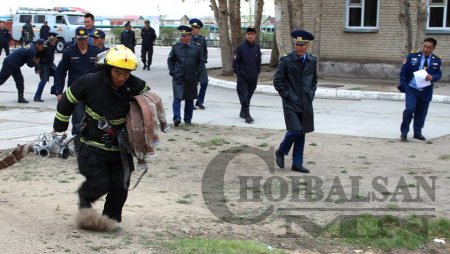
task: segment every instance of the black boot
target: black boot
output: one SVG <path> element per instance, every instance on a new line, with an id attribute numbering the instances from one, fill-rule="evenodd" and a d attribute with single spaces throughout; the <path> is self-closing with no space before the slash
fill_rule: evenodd
<path id="1" fill-rule="evenodd" d="M 18 103 L 30 103 L 23 97 L 23 93 L 19 93 L 18 96 Z"/>
<path id="2" fill-rule="evenodd" d="M 244 111 L 244 107 L 242 105 L 241 108 L 240 112 L 239 117 L 245 119 Z"/>
<path id="3" fill-rule="evenodd" d="M 146 70 L 147 66 L 144 62 L 143 70 Z"/>
<path id="4" fill-rule="evenodd" d="M 150 70 L 150 64 L 147 65 L 147 70 Z"/>
<path id="5" fill-rule="evenodd" d="M 250 123 L 249 124 L 254 122 L 254 120 L 251 116 L 249 111 L 249 107 L 247 106 L 243 108 L 244 118 L 246 123 Z"/>
<path id="6" fill-rule="evenodd" d="M 89 201 L 88 201 L 86 197 L 81 197 L 83 196 L 79 195 L 79 209 L 86 208 L 90 208 L 92 207 L 92 203 Z"/>

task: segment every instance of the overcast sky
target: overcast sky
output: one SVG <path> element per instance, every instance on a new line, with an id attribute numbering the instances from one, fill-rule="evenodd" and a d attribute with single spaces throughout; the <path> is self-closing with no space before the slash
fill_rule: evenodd
<path id="1" fill-rule="evenodd" d="M 100 0 L 1 0 L 0 7 L 0 15 L 14 13 L 18 7 L 31 7 L 52 8 L 56 6 L 71 7 L 79 7 L 87 10 L 98 16 L 119 15 L 133 15 L 156 16 L 165 15 L 168 17 L 180 17 L 185 14 L 191 18 L 195 17 L 214 16 L 209 6 L 210 0 L 185 0 L 184 3 L 180 0 L 149 0 L 145 1 L 139 0 L 110 1 Z M 265 0 L 264 14 L 274 16 L 274 5 L 273 0 Z M 250 7 L 248 3 L 242 1 L 242 7 L 241 11 L 242 15 L 248 15 Z"/>

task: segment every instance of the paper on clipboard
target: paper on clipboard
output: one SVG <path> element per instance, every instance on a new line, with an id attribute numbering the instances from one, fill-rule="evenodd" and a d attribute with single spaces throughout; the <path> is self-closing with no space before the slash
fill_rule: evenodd
<path id="1" fill-rule="evenodd" d="M 426 70 L 422 69 L 422 70 L 417 71 L 413 73 L 416 83 L 417 88 L 423 88 L 431 85 L 431 81 L 429 81 L 425 80 L 425 79 L 428 74 Z"/>

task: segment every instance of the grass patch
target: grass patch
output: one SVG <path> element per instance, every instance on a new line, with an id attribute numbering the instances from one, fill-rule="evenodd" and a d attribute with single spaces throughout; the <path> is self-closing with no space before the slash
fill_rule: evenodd
<path id="1" fill-rule="evenodd" d="M 441 156 L 440 155 L 439 160 L 443 160 L 447 161 L 450 160 L 450 154 L 446 154 Z"/>
<path id="2" fill-rule="evenodd" d="M 266 143 L 263 143 L 258 146 L 259 147 L 267 147 L 270 145 Z"/>
<path id="3" fill-rule="evenodd" d="M 317 146 L 317 144 L 315 143 L 310 143 L 309 146 Z"/>
<path id="4" fill-rule="evenodd" d="M 435 238 L 446 238 L 450 237 L 450 220 L 441 218 L 434 220 L 428 220 L 428 226 L 420 217 L 412 216 L 405 218 L 400 218 L 388 215 L 384 216 L 361 215 L 361 216 L 344 221 L 330 226 L 323 234 L 329 237 L 336 238 L 340 241 L 361 247 L 366 247 L 368 246 L 386 251 L 404 248 L 412 250 L 421 248 Z"/>
<path id="5" fill-rule="evenodd" d="M 174 253 L 187 254 L 208 254 L 212 253 L 229 254 L 241 253 L 252 254 L 285 254 L 287 253 L 281 250 L 273 249 L 253 241 L 224 240 L 214 239 L 188 238 L 190 239 L 180 239 L 173 241 L 165 243 L 166 248 L 171 249 Z"/>
<path id="6" fill-rule="evenodd" d="M 203 148 L 205 147 L 212 148 L 210 147 L 221 146 L 226 144 L 230 144 L 231 143 L 222 138 L 216 138 L 208 141 L 202 142 L 196 142 L 196 144 Z"/>

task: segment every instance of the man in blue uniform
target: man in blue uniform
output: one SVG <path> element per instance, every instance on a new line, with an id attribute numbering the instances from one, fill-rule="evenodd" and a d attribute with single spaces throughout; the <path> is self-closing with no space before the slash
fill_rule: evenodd
<path id="1" fill-rule="evenodd" d="M 0 22 L 0 56 L 2 52 L 2 49 L 5 49 L 6 56 L 8 56 L 10 52 L 9 51 L 9 43 L 12 37 L 8 29 L 6 28 L 4 23 L 2 22 Z"/>
<path id="2" fill-rule="evenodd" d="M 261 70 L 261 55 L 260 46 L 255 43 L 256 35 L 255 27 L 251 26 L 246 29 L 245 41 L 235 49 L 235 52 L 233 62 L 233 70 L 237 77 L 237 91 L 241 106 L 240 117 L 245 119 L 245 123 L 253 123 L 253 118 L 251 117 L 249 108 L 251 99 L 256 88 L 259 74 Z"/>
<path id="3" fill-rule="evenodd" d="M 142 44 L 141 55 L 141 59 L 144 64 L 143 69 L 144 70 L 150 70 L 150 67 L 152 63 L 153 50 L 153 46 L 154 42 L 156 39 L 156 33 L 154 29 L 150 26 L 150 21 L 145 19 L 144 26 L 141 31 Z"/>
<path id="4" fill-rule="evenodd" d="M 0 85 L 4 84 L 9 77 L 13 76 L 18 92 L 18 103 L 29 103 L 24 97 L 24 79 L 20 69 L 26 63 L 30 67 L 34 67 L 39 60 L 36 56 L 38 52 L 44 51 L 44 45 L 45 41 L 39 38 L 35 43 L 31 43 L 23 48 L 20 48 L 14 51 L 4 59 L 2 67 L 0 73 Z"/>
<path id="5" fill-rule="evenodd" d="M 287 132 L 279 147 L 275 153 L 276 163 L 280 168 L 284 168 L 284 156 L 288 154 L 292 146 L 294 146 L 292 154 L 292 171 L 304 173 L 310 173 L 303 165 L 303 159 L 305 140 L 305 133 L 314 131 L 314 123 L 313 108 L 312 104 L 317 86 L 317 61 L 315 57 L 307 53 L 310 41 L 314 40 L 314 36 L 308 32 L 301 30 L 296 30 L 290 34 L 294 38 L 295 50 L 280 60 L 274 78 L 274 87 L 278 92 L 282 99 L 283 109 Z"/>
<path id="6" fill-rule="evenodd" d="M 198 19 L 191 19 L 189 22 L 192 28 L 192 37 L 191 42 L 199 46 L 202 51 L 203 60 L 204 62 L 201 67 L 202 68 L 199 81 L 200 83 L 200 88 L 195 105 L 197 107 L 202 110 L 205 109 L 204 102 L 206 91 L 208 84 L 208 76 L 207 71 L 205 65 L 207 62 L 208 55 L 206 42 L 206 38 L 199 33 L 203 25 L 202 21 Z"/>
<path id="7" fill-rule="evenodd" d="M 48 34 L 48 39 L 45 43 L 45 48 L 42 52 L 38 53 L 39 63 L 35 67 L 35 72 L 39 74 L 40 80 L 39 84 L 34 97 L 34 102 L 44 102 L 41 97 L 46 84 L 49 80 L 49 76 L 55 76 L 56 66 L 54 63 L 54 55 L 56 48 L 57 34 L 52 32 Z"/>
<path id="8" fill-rule="evenodd" d="M 131 25 L 129 20 L 125 25 L 125 30 L 121 32 L 120 37 L 120 43 L 126 46 L 127 47 L 134 53 L 134 49 L 136 45 L 135 32 L 131 29 Z"/>
<path id="9" fill-rule="evenodd" d="M 100 231 L 110 231 L 117 228 L 116 224 L 101 216 L 92 208 L 92 204 L 101 197 L 106 194 L 103 214 L 112 220 L 118 222 L 122 222 L 122 209 L 127 199 L 129 183 L 129 173 L 134 171 L 133 158 L 123 145 L 128 143 L 123 132 L 130 107 L 129 102 L 134 96 L 149 90 L 144 80 L 143 81 L 130 73 L 137 68 L 138 59 L 129 49 L 122 45 L 118 45 L 99 56 L 98 64 L 103 67 L 100 71 L 85 75 L 68 87 L 57 105 L 57 111 L 53 126 L 55 132 L 62 132 L 66 130 L 69 124 L 69 118 L 79 103 L 84 103 L 86 110 L 85 128 L 82 133 L 79 154 L 77 159 L 80 173 L 87 178 L 78 189 L 79 203 L 79 213 L 77 217 L 77 226 L 84 229 Z M 110 130 L 106 131 L 98 127 L 100 121 L 105 121 L 111 126 Z"/>
<path id="10" fill-rule="evenodd" d="M 97 72 L 99 69 L 95 63 L 97 54 L 101 51 L 96 47 L 88 45 L 88 34 L 86 28 L 81 26 L 76 29 L 76 45 L 69 46 L 64 52 L 62 58 L 57 67 L 54 81 L 54 85 L 51 90 L 51 93 L 56 95 L 59 101 L 62 96 L 64 88 L 66 76 L 68 72 L 68 79 L 67 86 L 69 87 L 79 78 L 89 73 Z M 72 115 L 72 135 L 76 136 L 74 140 L 75 148 L 78 149 L 81 122 L 84 115 L 84 105 L 80 102 L 76 107 L 74 112 Z"/>
<path id="11" fill-rule="evenodd" d="M 99 48 L 101 52 L 108 50 L 110 48 L 105 47 L 105 34 L 102 30 L 96 29 L 92 35 L 91 36 L 93 39 L 93 45 L 98 48 Z"/>
<path id="12" fill-rule="evenodd" d="M 173 116 L 174 125 L 177 126 L 181 123 L 181 116 L 180 109 L 182 100 L 185 100 L 184 115 L 184 123 L 190 125 L 193 115 L 193 111 L 194 105 L 193 101 L 197 96 L 197 86 L 203 61 L 200 48 L 196 45 L 190 44 L 192 28 L 184 25 L 182 25 L 177 28 L 181 32 L 180 42 L 173 45 L 167 61 L 170 75 L 173 79 L 172 81 L 174 97 L 173 104 L 173 110 L 174 118 Z"/>
<path id="13" fill-rule="evenodd" d="M 441 59 L 436 55 L 433 52 L 438 42 L 433 38 L 426 38 L 423 43 L 422 51 L 411 52 L 402 66 L 400 74 L 400 81 L 399 90 L 405 93 L 405 109 L 403 113 L 403 120 L 400 127 L 401 134 L 400 139 L 406 142 L 410 124 L 413 118 L 414 119 L 413 128 L 414 133 L 413 138 L 424 141 L 427 139 L 422 135 L 422 131 L 430 102 L 432 99 L 434 82 L 437 82 L 442 77 L 441 66 Z M 425 87 L 418 87 L 413 73 L 420 70 L 426 70 L 427 74 L 425 80 L 430 81 L 430 85 Z"/>

